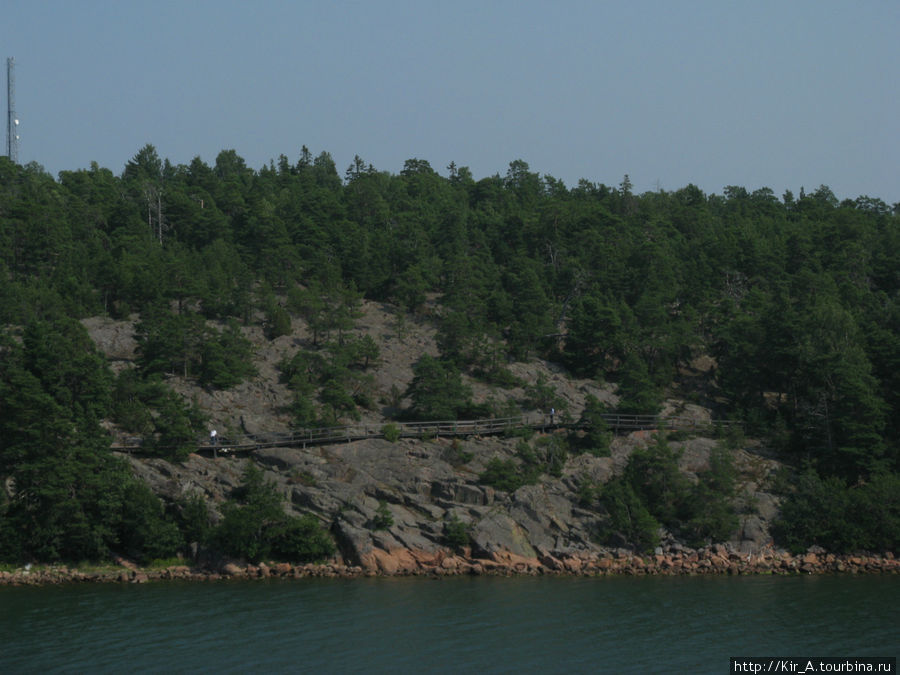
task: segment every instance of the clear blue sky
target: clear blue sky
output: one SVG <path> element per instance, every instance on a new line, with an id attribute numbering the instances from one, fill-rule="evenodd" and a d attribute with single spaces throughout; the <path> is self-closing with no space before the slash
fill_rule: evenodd
<path id="1" fill-rule="evenodd" d="M 53 174 L 98 163 L 116 172 L 147 142 L 177 165 L 198 156 L 211 165 L 220 150 L 233 148 L 256 170 L 281 154 L 296 162 L 301 146 L 332 153 L 341 174 L 356 154 L 379 169 L 398 174 L 407 158 L 425 159 L 444 176 L 450 161 L 470 168 L 477 179 L 505 171 L 515 158 L 572 186 L 581 178 L 616 186 L 627 172 L 637 191 L 674 190 L 693 182 L 706 192 L 720 193 L 727 185 L 795 191 L 828 185 L 840 199 L 865 195 L 900 202 L 900 4 L 899 0 L 601 1 L 462 0 L 276 1 L 182 0 L 174 2 L 4 0 L 0 16 L 0 56 L 16 58 L 16 107 L 20 122 L 19 162 L 37 161 Z M 5 73 L 0 97 L 6 110 Z"/>

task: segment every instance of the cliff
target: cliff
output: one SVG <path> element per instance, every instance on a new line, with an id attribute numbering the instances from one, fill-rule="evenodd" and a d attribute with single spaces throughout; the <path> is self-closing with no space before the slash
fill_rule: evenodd
<path id="1" fill-rule="evenodd" d="M 281 491 L 293 512 L 315 514 L 336 538 L 340 565 L 385 573 L 413 573 L 424 570 L 491 565 L 575 571 L 603 559 L 624 559 L 631 552 L 598 544 L 598 534 L 605 516 L 599 509 L 585 507 L 578 491 L 586 481 L 599 486 L 621 472 L 632 452 L 654 441 L 654 431 L 641 431 L 613 438 L 609 456 L 570 455 L 557 476 L 542 474 L 538 482 L 507 492 L 479 483 L 479 476 L 493 458 L 514 459 L 518 439 L 498 437 L 391 441 L 376 439 L 327 446 L 259 449 L 248 457 L 192 455 L 182 463 L 127 455 L 135 472 L 168 502 L 198 491 L 214 506 L 222 503 L 240 482 L 245 461 L 255 462 Z M 292 334 L 268 341 L 256 325 L 242 329 L 255 345 L 256 377 L 229 390 L 207 390 L 175 376 L 168 379 L 169 386 L 198 402 L 221 435 L 289 430 L 292 421 L 286 411 L 291 394 L 278 379 L 277 363 L 310 340 L 304 323 L 295 319 Z M 437 354 L 433 327 L 427 319 L 413 319 L 382 305 L 365 303 L 353 334 L 372 336 L 381 355 L 371 369 L 377 407 L 365 412 L 364 421 L 379 425 L 409 401 L 396 400 L 412 379 L 412 364 L 423 354 Z M 739 526 L 731 533 L 726 552 L 740 557 L 761 555 L 770 549 L 769 523 L 777 513 L 777 499 L 766 491 L 767 480 L 778 464 L 765 456 L 757 442 L 731 451 L 739 480 Z M 540 381 L 552 388 L 570 418 L 578 419 L 588 393 L 613 406 L 616 402 L 615 386 L 572 378 L 552 363 L 537 360 L 508 366 L 523 385 L 502 390 L 467 378 L 477 400 L 522 405 L 524 386 Z M 134 356 L 133 322 L 92 319 L 84 323 L 115 369 L 129 368 Z M 692 480 L 709 465 L 710 452 L 720 441 L 696 436 L 669 441 L 679 455 L 679 469 Z M 709 422 L 710 409 L 673 398 L 667 401 L 665 412 Z M 665 531 L 655 555 L 682 555 L 688 548 Z M 698 359 L 695 375 L 702 375 L 709 363 Z"/>

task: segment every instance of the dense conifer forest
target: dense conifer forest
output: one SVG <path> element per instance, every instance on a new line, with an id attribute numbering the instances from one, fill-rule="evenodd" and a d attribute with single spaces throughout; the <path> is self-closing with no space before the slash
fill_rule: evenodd
<path id="1" fill-rule="evenodd" d="M 191 540 L 204 539 L 253 558 L 265 553 L 303 560 L 328 555 L 330 545 L 311 522 L 272 516 L 278 509 L 260 476 L 251 473 L 216 531 L 210 533 L 204 504 L 192 502 L 168 509 L 113 456 L 104 423 L 111 422 L 158 443 L 160 454 L 177 461 L 204 427 L 203 412 L 165 386 L 164 375 L 175 372 L 213 389 L 227 388 L 253 374 L 241 325 L 262 321 L 270 338 L 289 332 L 291 317 L 304 319 L 316 337 L 315 349 L 300 353 L 282 368 L 294 391 L 297 426 L 339 423 L 369 404 L 357 380 L 378 346 L 341 337 L 362 298 L 387 302 L 437 321 L 440 358 L 424 357 L 417 366 L 409 417 L 444 418 L 496 412 L 474 409 L 459 378 L 462 373 L 502 386 L 509 362 L 539 357 L 561 364 L 573 374 L 618 383 L 624 411 L 655 414 L 668 391 L 699 398 L 720 416 L 744 420 L 747 435 L 761 437 L 792 470 L 783 475 L 785 501 L 778 536 L 782 545 L 896 551 L 900 534 L 900 207 L 867 196 L 841 201 L 825 186 L 793 194 L 728 186 L 718 196 L 694 187 L 635 194 L 627 176 L 615 187 L 583 181 L 570 187 L 515 160 L 505 174 L 476 179 L 466 167 L 450 164 L 442 175 L 422 159 L 408 159 L 399 175 L 379 170 L 358 157 L 341 174 L 329 154 L 302 149 L 296 162 L 284 156 L 257 172 L 232 150 L 221 151 L 212 167 L 197 158 L 188 165 L 172 165 L 147 144 L 117 174 L 98 166 L 49 176 L 39 165 L 18 166 L 0 157 L 0 479 L 0 561 L 97 559 L 122 550 L 148 559 L 170 555 Z M 138 367 L 114 376 L 78 320 L 93 316 L 137 317 Z M 265 511 L 271 534 L 251 542 L 238 535 Z M 687 377 L 695 358 L 712 358 L 716 368 L 701 377 Z"/>

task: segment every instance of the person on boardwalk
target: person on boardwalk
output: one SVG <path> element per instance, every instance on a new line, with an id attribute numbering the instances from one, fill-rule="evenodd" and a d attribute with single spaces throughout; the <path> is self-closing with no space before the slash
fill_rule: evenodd
<path id="1" fill-rule="evenodd" d="M 217 443 L 217 432 L 214 428 L 210 432 L 210 446 L 216 447 Z"/>
<path id="2" fill-rule="evenodd" d="M 555 423 L 555 408 L 551 408 L 550 413 L 550 424 L 552 427 Z"/>

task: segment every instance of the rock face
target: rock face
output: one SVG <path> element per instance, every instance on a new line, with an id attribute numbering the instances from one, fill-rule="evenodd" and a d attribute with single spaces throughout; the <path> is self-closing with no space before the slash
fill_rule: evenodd
<path id="1" fill-rule="evenodd" d="M 574 456 L 569 459 L 560 478 L 544 475 L 539 482 L 508 493 L 479 483 L 478 477 L 492 457 L 514 457 L 516 439 L 474 437 L 466 440 L 401 440 L 395 443 L 377 439 L 321 447 L 259 449 L 247 457 L 204 457 L 192 454 L 183 464 L 174 465 L 159 459 L 130 459 L 137 474 L 165 499 L 176 500 L 196 491 L 204 495 L 214 505 L 222 503 L 239 483 L 247 461 L 252 461 L 264 469 L 267 479 L 277 485 L 293 513 L 313 513 L 333 536 L 340 552 L 336 563 L 380 574 L 412 574 L 435 569 L 454 572 L 490 573 L 500 568 L 516 572 L 538 569 L 575 573 L 597 568 L 588 562 L 605 559 L 616 553 L 595 542 L 603 515 L 579 505 L 577 488 L 585 477 L 598 482 L 606 481 L 642 439 L 617 438 L 613 443 L 612 457 Z M 729 546 L 736 555 L 756 555 L 771 548 L 767 521 L 775 512 L 764 498 L 762 510 L 745 515 Z M 713 443 L 697 438 L 684 453 L 685 471 L 700 470 Z M 453 523 L 466 529 L 468 544 L 447 537 L 447 527 Z M 725 548 L 706 562 L 713 568 L 727 571 Z M 672 539 L 659 554 L 685 550 Z M 687 569 L 684 563 L 669 562 L 665 569 Z M 460 456 L 469 460 L 464 464 L 454 463 Z"/>
<path id="2" fill-rule="evenodd" d="M 117 321 L 104 317 L 92 317 L 83 320 L 83 324 L 88 331 L 99 350 L 105 354 L 113 371 L 117 372 L 130 365 L 134 358 L 137 343 L 134 333 L 135 321 Z"/>
<path id="3" fill-rule="evenodd" d="M 477 477 L 493 457 L 514 458 L 516 439 L 470 437 L 464 440 L 370 440 L 331 446 L 256 450 L 246 457 L 192 455 L 180 464 L 128 457 L 136 474 L 166 501 L 177 501 L 195 492 L 205 496 L 216 509 L 241 482 L 245 461 L 256 462 L 282 491 L 291 511 L 314 514 L 333 535 L 341 553 L 337 562 L 376 573 L 405 573 L 425 569 L 487 573 L 498 569 L 580 571 L 589 568 L 588 560 L 609 558 L 610 552 L 594 541 L 603 516 L 579 505 L 578 489 L 585 480 L 600 485 L 622 470 L 634 448 L 654 442 L 654 430 L 614 438 L 609 457 L 570 456 L 560 477 L 543 476 L 538 484 L 525 486 L 511 494 L 480 484 Z M 294 320 L 291 334 L 267 341 L 259 324 L 243 326 L 241 330 L 254 344 L 257 376 L 226 391 L 208 391 L 189 380 L 171 376 L 166 381 L 175 390 L 198 403 L 222 437 L 245 432 L 283 431 L 289 429 L 291 393 L 279 380 L 277 364 L 301 348 L 310 348 L 309 331 L 302 321 Z M 380 424 L 406 402 L 398 399 L 412 378 L 413 364 L 424 354 L 437 354 L 434 326 L 425 318 L 407 316 L 379 303 L 363 302 L 356 327 L 349 333 L 370 335 L 379 346 L 380 356 L 370 369 L 376 398 L 386 407 L 363 411 L 364 423 Z M 554 390 L 562 416 L 577 419 L 589 394 L 610 405 L 616 404 L 615 387 L 569 377 L 560 366 L 537 360 L 508 366 L 521 385 L 501 390 L 470 379 L 475 401 L 519 405 L 525 397 L 525 386 L 541 381 Z M 742 451 L 735 455 L 745 474 L 742 526 L 733 534 L 735 551 L 755 555 L 769 544 L 768 524 L 777 512 L 777 502 L 762 490 L 766 473 L 772 469 L 761 457 Z M 135 317 L 126 322 L 100 318 L 85 319 L 84 324 L 115 370 L 133 367 Z M 697 438 L 669 443 L 681 452 L 680 468 L 691 478 L 707 466 L 714 440 Z M 667 400 L 665 413 L 705 423 L 710 419 L 709 411 L 695 404 Z"/>

